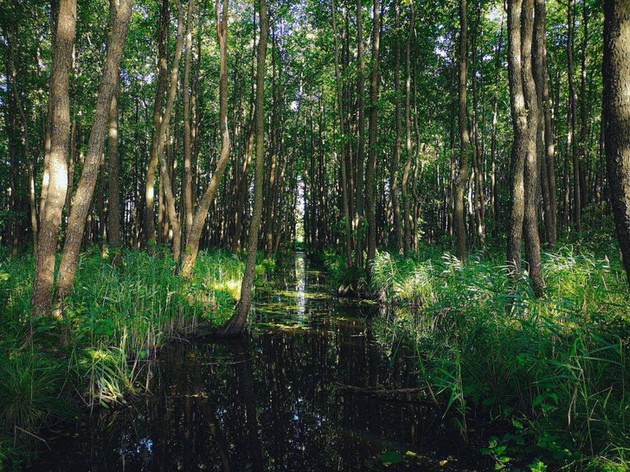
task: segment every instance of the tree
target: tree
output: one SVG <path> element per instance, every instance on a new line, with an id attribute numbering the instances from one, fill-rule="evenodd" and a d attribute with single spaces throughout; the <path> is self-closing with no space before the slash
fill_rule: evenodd
<path id="1" fill-rule="evenodd" d="M 466 185 L 469 175 L 469 156 L 470 139 L 468 125 L 467 86 L 467 60 L 468 52 L 467 29 L 467 0 L 460 0 L 460 25 L 458 65 L 459 69 L 459 121 L 460 149 L 459 170 L 455 183 L 455 195 L 454 218 L 456 234 L 456 254 L 459 260 L 465 263 L 467 256 L 467 237 L 465 217 L 465 202 L 464 198 Z"/>
<path id="2" fill-rule="evenodd" d="M 614 216 L 618 239 L 627 276 L 630 284 L 630 95 L 627 88 L 630 83 L 630 14 L 630 0 L 604 0 L 604 56 L 603 67 L 604 89 L 603 102 L 605 147 L 610 198 Z"/>
<path id="3" fill-rule="evenodd" d="M 94 114 L 94 119 L 90 134 L 87 153 L 78 187 L 72 201 L 66 234 L 59 271 L 59 277 L 57 285 L 57 296 L 60 306 L 72 290 L 86 221 L 91 204 L 98 175 L 108 129 L 111 103 L 117 88 L 120 62 L 126 40 L 131 14 L 132 0 L 119 0 L 118 5 L 112 0 L 110 13 L 114 18 L 109 36 L 107 53 Z"/>
<path id="4" fill-rule="evenodd" d="M 52 304 L 53 287 L 55 270 L 55 257 L 57 245 L 57 238 L 61 222 L 61 216 L 65 201 L 68 181 L 66 156 L 70 135 L 69 80 L 72 58 L 72 52 L 76 28 L 76 0 L 60 0 L 53 44 L 53 62 L 50 83 L 49 112 L 50 128 L 50 150 L 48 160 L 46 190 L 40 217 L 40 227 L 37 246 L 37 256 L 31 303 L 34 316 L 49 315 Z"/>
<path id="5" fill-rule="evenodd" d="M 247 255 L 245 271 L 242 281 L 240 299 L 235 312 L 222 330 L 222 334 L 228 336 L 242 333 L 249 314 L 253 296 L 252 291 L 255 273 L 259 231 L 262 215 L 263 193 L 264 157 L 264 85 L 267 42 L 269 26 L 267 11 L 266 0 L 259 0 L 260 30 L 260 37 L 258 45 L 256 87 L 255 119 L 256 131 L 256 146 L 254 188 L 254 206 L 250 224 L 247 247 Z"/>
<path id="6" fill-rule="evenodd" d="M 522 236 L 525 231 L 525 242 L 530 274 L 534 285 L 534 291 L 538 296 L 542 293 L 543 285 L 540 261 L 540 244 L 538 236 L 537 207 L 538 203 L 537 158 L 538 149 L 537 142 L 539 112 L 537 91 L 532 66 L 532 58 L 534 27 L 534 0 L 513 0 L 508 3 L 508 33 L 509 37 L 508 66 L 512 118 L 514 131 L 514 138 L 512 150 L 512 197 L 508 240 L 507 261 L 516 273 L 521 271 Z"/>
<path id="7" fill-rule="evenodd" d="M 216 0 L 216 13 L 217 17 L 216 24 L 220 53 L 220 77 L 219 81 L 220 109 L 219 119 L 221 130 L 222 147 L 220 156 L 214 173 L 203 195 L 193 216 L 189 234 L 187 234 L 186 244 L 181 265 L 181 274 L 186 277 L 191 277 L 199 250 L 200 237 L 208 214 L 209 208 L 215 198 L 229 159 L 231 145 L 227 114 L 228 110 L 228 93 L 227 86 L 228 82 L 227 69 L 227 36 L 228 14 L 228 0 L 223 0 L 223 10 L 221 14 L 219 0 Z"/>
<path id="8" fill-rule="evenodd" d="M 380 11 L 380 0 L 374 0 L 373 5 L 372 53 L 371 61 L 370 84 L 369 146 L 365 188 L 367 212 L 368 234 L 368 241 L 367 258 L 368 264 L 373 262 L 376 254 L 377 240 L 376 199 L 375 179 L 377 164 L 378 128 L 379 73 L 380 33 L 381 24 Z"/>

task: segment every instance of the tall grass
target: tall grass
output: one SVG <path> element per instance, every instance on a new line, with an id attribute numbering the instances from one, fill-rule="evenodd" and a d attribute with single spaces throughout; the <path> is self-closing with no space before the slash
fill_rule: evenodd
<path id="1" fill-rule="evenodd" d="M 579 249 L 568 246 L 543 255 L 543 269 L 547 285 L 545 297 L 534 299 L 526 273 L 512 281 L 500 255 L 487 257 L 475 253 L 464 267 L 452 256 L 427 248 L 410 258 L 396 258 L 387 253 L 379 253 L 372 267 L 372 290 L 379 293 L 385 304 L 378 324 L 381 342 L 393 348 L 402 341 L 415 349 L 422 380 L 432 394 L 449 410 L 455 411 L 462 433 L 466 434 L 471 416 L 492 421 L 497 432 L 483 451 L 495 458 L 497 469 L 524 470 L 546 470 L 547 465 L 578 470 L 627 470 L 627 448 L 630 443 L 630 390 L 628 386 L 628 359 L 630 336 L 630 297 L 617 251 L 613 248 Z"/>
<path id="2" fill-rule="evenodd" d="M 28 446 L 37 439 L 39 428 L 52 418 L 75 416 L 82 411 L 75 406 L 77 398 L 89 407 L 124 401 L 125 396 L 144 387 L 147 362 L 166 339 L 188 335 L 202 323 L 215 326 L 224 323 L 231 315 L 245 263 L 239 257 L 218 251 L 201 252 L 192 281 L 176 276 L 174 264 L 166 254 L 152 256 L 142 251 L 124 251 L 120 263 L 113 266 L 94 248 L 80 258 L 74 291 L 63 307 L 64 318 L 60 320 L 49 318 L 31 319 L 29 307 L 34 261 L 31 256 L 12 258 L 0 253 L 0 330 L 3 334 L 0 341 L 0 463 L 14 463 L 23 461 L 27 448 L 14 447 L 21 444 Z"/>

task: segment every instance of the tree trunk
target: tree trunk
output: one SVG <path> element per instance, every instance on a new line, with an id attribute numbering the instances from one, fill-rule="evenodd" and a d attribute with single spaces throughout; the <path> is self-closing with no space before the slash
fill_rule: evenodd
<path id="1" fill-rule="evenodd" d="M 400 160 L 402 139 L 402 119 L 400 97 L 400 23 L 399 1 L 396 0 L 394 5 L 395 11 L 395 56 L 394 75 L 395 101 L 395 115 L 396 125 L 395 148 L 390 173 L 390 196 L 392 205 L 394 232 L 394 242 L 396 250 L 400 255 L 403 251 L 402 229 L 400 218 L 400 204 L 398 196 L 398 169 Z"/>
<path id="2" fill-rule="evenodd" d="M 460 149 L 459 171 L 456 178 L 455 185 L 455 213 L 454 218 L 456 234 L 456 254 L 458 258 L 462 263 L 466 263 L 467 253 L 467 237 L 465 219 L 465 203 L 464 198 L 466 183 L 469 176 L 469 159 L 468 155 L 470 143 L 468 124 L 467 93 L 467 57 L 468 53 L 467 32 L 467 4 L 466 0 L 460 0 L 460 26 L 459 49 L 459 115 Z"/>
<path id="3" fill-rule="evenodd" d="M 567 58 L 567 68 L 569 92 L 569 129 L 568 136 L 567 153 L 571 153 L 573 168 L 573 221 L 578 232 L 581 230 L 581 199 L 579 168 L 580 169 L 578 146 L 576 142 L 577 114 L 576 104 L 577 100 L 574 82 L 574 61 L 573 59 L 574 51 L 573 47 L 575 23 L 574 16 L 574 5 L 573 0 L 568 0 L 567 10 L 568 14 Z"/>
<path id="4" fill-rule="evenodd" d="M 120 60 L 122 55 L 127 35 L 130 20 L 132 5 L 132 0 L 120 0 L 116 9 L 109 14 L 114 16 L 109 36 L 107 52 L 94 115 L 94 120 L 90 134 L 88 152 L 85 158 L 82 174 L 72 203 L 61 261 L 57 290 L 58 302 L 62 303 L 72 290 L 85 224 L 91 204 L 105 143 L 108 127 L 110 106 L 117 87 Z M 111 1 L 111 7 L 115 8 L 115 3 Z"/>
<path id="5" fill-rule="evenodd" d="M 246 324 L 252 301 L 253 295 L 252 290 L 254 281 L 259 231 L 262 214 L 263 197 L 264 155 L 264 87 L 266 55 L 268 31 L 268 21 L 266 0 L 259 0 L 260 20 L 260 38 L 258 46 L 255 117 L 256 129 L 256 153 L 254 191 L 254 205 L 248 237 L 246 267 L 242 282 L 240 299 L 235 312 L 222 331 L 222 335 L 237 335 L 241 334 Z"/>
<path id="6" fill-rule="evenodd" d="M 121 175 L 120 158 L 118 150 L 119 141 L 118 130 L 118 103 L 120 88 L 120 83 L 119 76 L 116 76 L 116 84 L 109 111 L 108 163 L 108 169 L 109 173 L 108 182 L 108 238 L 109 244 L 114 250 L 118 250 L 122 243 L 122 234 L 121 227 L 122 223 L 121 212 L 121 188 L 120 181 Z M 117 255 L 114 255 L 114 259 L 117 259 Z"/>
<path id="7" fill-rule="evenodd" d="M 168 83 L 168 53 L 167 42 L 169 26 L 169 4 L 168 0 L 162 0 L 162 4 L 160 20 L 160 27 L 158 41 L 158 72 L 156 92 L 153 113 L 153 130 L 149 163 L 147 168 L 145 188 L 144 227 L 144 237 L 145 243 L 155 243 L 157 238 L 155 224 L 155 193 L 156 173 L 159 163 L 158 148 L 161 134 L 160 130 L 162 122 L 162 111 L 164 96 Z"/>
<path id="8" fill-rule="evenodd" d="M 367 257 L 368 267 L 375 259 L 377 243 L 376 199 L 375 176 L 377 165 L 378 127 L 379 74 L 380 32 L 381 23 L 380 18 L 380 0 L 373 0 L 372 59 L 370 78 L 370 105 L 369 128 L 369 144 L 365 194 L 366 198 L 368 231 L 368 242 Z"/>
<path id="9" fill-rule="evenodd" d="M 227 37 L 228 15 L 228 0 L 223 0 L 223 10 L 221 14 L 219 0 L 216 0 L 216 7 L 217 17 L 216 24 L 220 53 L 220 76 L 219 80 L 220 110 L 220 115 L 219 119 L 221 127 L 222 143 L 221 153 L 214 173 L 203 195 L 195 212 L 190 233 L 187 238 L 186 246 L 181 265 L 181 275 L 189 278 L 193 272 L 198 253 L 201 236 L 210 206 L 214 200 L 229 159 L 231 145 L 227 115 L 228 99 L 227 81 L 228 77 L 227 64 Z"/>
<path id="10" fill-rule="evenodd" d="M 357 61 L 358 65 L 357 86 L 357 138 L 358 142 L 357 146 L 356 179 L 354 189 L 356 196 L 357 219 L 354 229 L 361 235 L 363 234 L 365 211 L 365 181 L 364 177 L 365 173 L 364 168 L 365 156 L 365 112 L 364 95 L 365 87 L 364 83 L 366 70 L 364 54 L 363 29 L 363 4 L 362 0 L 356 0 L 356 6 L 357 28 Z M 360 236 L 357 241 L 355 253 L 355 265 L 360 268 L 363 264 L 363 253 L 365 245 L 364 236 Z"/>
<path id="11" fill-rule="evenodd" d="M 33 314 L 37 316 L 48 314 L 52 305 L 52 293 L 53 289 L 57 240 L 67 189 L 67 166 L 66 155 L 70 134 L 69 77 L 72 60 L 72 53 L 76 27 L 76 0 L 60 0 L 59 5 L 57 22 L 53 45 L 53 60 L 51 76 L 49 105 L 50 127 L 50 145 L 48 179 L 43 208 L 40 214 L 40 230 L 37 249 L 37 257 L 31 302 Z"/>
<path id="12" fill-rule="evenodd" d="M 194 0 L 189 0 L 189 13 L 187 21 L 187 28 L 185 44 L 186 52 L 185 56 L 184 77 L 182 85 L 183 103 L 184 146 L 183 150 L 184 158 L 184 176 L 183 201 L 185 225 L 185 239 L 187 243 L 192 231 L 193 219 L 193 203 L 192 180 L 192 146 L 190 98 L 190 74 L 192 50 L 192 28 L 194 8 Z"/>
<path id="13" fill-rule="evenodd" d="M 167 100 L 161 122 L 160 129 L 160 135 L 157 148 L 157 154 L 160 165 L 160 177 L 164 195 L 165 210 L 173 235 L 173 240 L 172 247 L 174 260 L 179 262 L 181 247 L 181 229 L 179 217 L 176 207 L 175 197 L 173 191 L 173 181 L 171 178 L 171 160 L 166 150 L 168 138 L 170 134 L 170 119 L 173 112 L 176 96 L 179 71 L 184 40 L 184 11 L 180 1 L 177 0 L 178 14 L 177 43 L 173 62 L 171 70 Z M 189 9 L 190 11 L 191 5 L 189 0 Z M 175 152 L 170 148 L 171 154 Z"/>
<path id="14" fill-rule="evenodd" d="M 618 238 L 628 281 L 630 284 L 630 95 L 627 88 L 630 83 L 630 0 L 604 0 L 604 57 L 603 61 L 604 109 L 604 126 L 605 148 L 610 198 L 614 215 Z"/>

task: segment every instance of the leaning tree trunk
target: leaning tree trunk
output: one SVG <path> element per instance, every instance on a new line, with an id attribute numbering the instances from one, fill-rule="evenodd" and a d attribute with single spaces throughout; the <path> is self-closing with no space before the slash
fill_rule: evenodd
<path id="1" fill-rule="evenodd" d="M 264 144 L 264 86 L 268 28 L 268 21 L 266 0 L 259 0 L 260 20 L 260 37 L 258 46 L 255 117 L 256 131 L 256 155 L 254 185 L 254 205 L 248 238 L 246 267 L 244 276 L 241 285 L 241 292 L 240 299 L 235 312 L 222 331 L 222 335 L 239 335 L 244 329 L 250 309 L 253 295 L 252 290 L 254 281 L 258 239 L 263 208 Z"/>
<path id="2" fill-rule="evenodd" d="M 466 0 L 460 0 L 460 26 L 459 49 L 459 119 L 460 141 L 460 154 L 459 171 L 455 183 L 455 191 L 454 218 L 456 234 L 456 255 L 460 261 L 465 262 L 467 255 L 467 239 L 465 219 L 465 202 L 464 200 L 465 188 L 469 175 L 469 159 L 468 154 L 470 143 L 468 124 L 467 95 L 467 52 L 468 48 L 467 43 L 467 4 Z"/>
<path id="3" fill-rule="evenodd" d="M 40 229 L 37 248 L 37 257 L 31 302 L 34 315 L 44 315 L 49 313 L 52 305 L 52 293 L 54 280 L 55 256 L 62 212 L 66 196 L 68 179 L 66 155 L 70 134 L 69 77 L 72 60 L 72 53 L 76 27 L 76 0 L 60 0 L 59 5 L 56 31 L 54 36 L 52 72 L 51 76 L 49 105 L 51 122 L 49 162 L 45 198 L 40 216 Z"/>
<path id="4" fill-rule="evenodd" d="M 621 252 L 627 276 L 630 284 L 630 95 L 629 91 L 630 77 L 630 0 L 604 0 L 604 48 L 603 71 L 604 92 L 603 101 L 604 130 L 605 148 L 610 195 Z"/>
<path id="5" fill-rule="evenodd" d="M 210 206 L 215 198 L 229 159 L 231 143 L 227 116 L 228 98 L 227 82 L 228 78 L 227 63 L 227 37 L 228 15 L 228 0 L 223 0 L 223 10 L 221 14 L 218 2 L 216 6 L 217 18 L 216 23 L 220 54 L 220 76 L 219 80 L 220 114 L 219 119 L 221 128 L 222 146 L 220 157 L 217 163 L 215 171 L 203 195 L 195 212 L 190 232 L 187 236 L 186 246 L 181 265 L 181 275 L 188 278 L 192 275 L 198 253 L 201 236 Z"/>
<path id="6" fill-rule="evenodd" d="M 84 161 L 83 169 L 76 193 L 73 198 L 59 272 L 57 294 L 59 305 L 69 295 L 72 289 L 86 221 L 91 204 L 105 143 L 108 127 L 110 106 L 116 90 L 118 79 L 120 61 L 126 40 L 131 14 L 133 0 L 120 0 L 118 6 L 110 14 L 114 16 L 108 42 L 107 54 L 94 115 L 94 120 L 91 131 L 88 146 L 88 151 Z M 112 8 L 116 5 L 112 2 Z"/>

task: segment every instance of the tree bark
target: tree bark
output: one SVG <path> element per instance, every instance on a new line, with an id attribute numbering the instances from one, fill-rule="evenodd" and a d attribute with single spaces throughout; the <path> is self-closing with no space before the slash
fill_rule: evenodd
<path id="1" fill-rule="evenodd" d="M 65 202 L 68 181 L 66 156 L 70 134 L 69 79 L 72 60 L 72 53 L 76 27 L 76 0 L 60 0 L 53 44 L 53 60 L 50 87 L 49 109 L 50 123 L 50 149 L 47 182 L 43 208 L 40 214 L 40 230 L 38 239 L 37 256 L 31 303 L 33 314 L 39 316 L 48 314 L 52 305 L 52 294 L 54 278 L 57 238 L 60 227 L 62 210 Z"/>
<path id="2" fill-rule="evenodd" d="M 605 149 L 609 185 L 610 199 L 614 215 L 617 234 L 628 281 L 630 284 L 630 94 L 628 89 L 630 82 L 630 0 L 604 0 L 604 41 L 603 82 L 604 88 L 603 105 Z"/>

